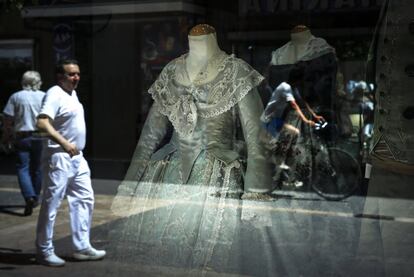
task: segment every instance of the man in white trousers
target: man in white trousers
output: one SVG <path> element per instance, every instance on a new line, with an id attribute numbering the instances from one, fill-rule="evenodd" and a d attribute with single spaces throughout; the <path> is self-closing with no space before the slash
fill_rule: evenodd
<path id="1" fill-rule="evenodd" d="M 73 247 L 74 251 L 73 258 L 79 260 L 100 260 L 107 254 L 104 250 L 97 250 L 90 245 L 90 231 L 94 201 L 94 196 L 90 176 L 90 169 L 82 153 L 85 145 L 86 135 L 86 129 L 83 106 L 79 101 L 75 90 L 80 80 L 80 70 L 76 60 L 63 60 L 58 63 L 56 67 L 57 84 L 48 90 L 44 99 L 37 121 L 37 127 L 48 135 L 47 145 L 44 149 L 43 188 L 44 195 L 38 219 L 36 245 L 38 263 L 49 266 L 63 266 L 66 262 L 54 253 L 53 238 L 53 230 L 57 211 L 65 194 L 69 205 Z"/>

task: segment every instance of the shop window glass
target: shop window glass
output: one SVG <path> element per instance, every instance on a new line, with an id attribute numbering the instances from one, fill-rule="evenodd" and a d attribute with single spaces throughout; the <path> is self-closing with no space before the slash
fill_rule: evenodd
<path id="1" fill-rule="evenodd" d="M 23 40 L 0 40 L 0 102 L 1 100 L 0 106 L 4 107 L 9 96 L 14 92 L 21 88 L 20 81 L 22 74 L 27 70 L 33 68 L 33 40 Z"/>

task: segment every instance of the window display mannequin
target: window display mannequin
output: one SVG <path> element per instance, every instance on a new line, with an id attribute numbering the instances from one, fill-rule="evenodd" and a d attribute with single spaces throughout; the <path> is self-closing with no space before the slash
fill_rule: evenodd
<path id="1" fill-rule="evenodd" d="M 233 148 L 235 132 L 233 125 L 235 120 L 233 113 L 239 116 L 245 137 L 248 152 L 246 172 L 244 182 L 244 190 L 248 192 L 268 192 L 272 189 L 264 179 L 266 166 L 262 166 L 265 159 L 262 148 L 256 143 L 260 132 L 260 115 L 263 110 L 256 87 L 264 78 L 243 61 L 228 55 L 218 47 L 215 31 L 210 25 L 201 24 L 194 27 L 189 34 L 189 53 L 174 60 L 167 65 L 149 91 L 155 101 L 148 116 L 129 171 L 133 169 L 140 172 L 134 177 L 139 180 L 146 166 L 157 158 L 163 158 L 174 152 L 179 152 L 180 177 L 174 183 L 188 183 L 192 173 L 192 169 L 196 160 L 204 150 L 229 164 L 237 161 L 238 155 Z M 169 143 L 154 153 L 171 123 L 174 128 L 173 137 Z M 144 166 L 134 167 L 135 162 L 144 162 Z M 215 127 L 211 122 L 217 120 Z"/>
<path id="2" fill-rule="evenodd" d="M 304 96 L 311 106 L 320 111 L 333 111 L 333 106 L 332 99 L 336 92 L 336 80 L 337 64 L 336 60 L 335 49 L 326 42 L 323 38 L 315 37 L 307 26 L 301 25 L 297 25 L 291 31 L 290 36 L 291 40 L 281 47 L 272 52 L 269 71 L 269 84 L 273 89 L 281 83 L 286 80 L 292 65 L 300 61 L 306 62 L 306 77 L 305 75 L 306 84 Z"/>
<path id="3" fill-rule="evenodd" d="M 129 215 L 125 224 L 113 230 L 114 235 L 119 243 L 119 251 L 115 251 L 120 259 L 135 258 L 137 263 L 155 263 L 194 268 L 211 266 L 217 256 L 225 262 L 232 244 L 221 244 L 227 239 L 231 240 L 236 226 L 237 208 L 225 209 L 227 204 L 239 201 L 240 193 L 264 193 L 272 191 L 271 174 L 263 147 L 259 140 L 260 126 L 260 116 L 264 108 L 256 88 L 264 78 L 245 62 L 219 49 L 214 28 L 203 23 L 192 28 L 189 33 L 189 52 L 167 64 L 149 91 L 154 100 L 142 132 L 125 179 L 121 184 L 112 206 L 113 212 L 123 215 Z M 236 131 L 237 121 L 240 121 L 247 150 L 246 157 L 239 150 Z M 165 145 L 160 144 L 171 127 L 173 131 L 171 140 Z M 245 171 L 243 159 L 246 165 Z"/>

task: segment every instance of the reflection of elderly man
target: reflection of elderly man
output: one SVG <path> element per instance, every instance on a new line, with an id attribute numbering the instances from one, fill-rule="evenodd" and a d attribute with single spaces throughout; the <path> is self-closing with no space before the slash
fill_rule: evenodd
<path id="1" fill-rule="evenodd" d="M 40 139 L 33 137 L 33 133 L 36 128 L 36 118 L 39 112 L 45 92 L 39 90 L 42 83 L 41 78 L 39 73 L 35 71 L 28 71 L 23 74 L 22 81 L 23 90 L 16 92 L 10 97 L 6 106 L 3 112 L 5 115 L 5 130 L 3 138 L 3 142 L 10 143 L 12 135 L 11 129 L 14 128 L 15 138 L 15 144 L 17 152 L 17 163 L 16 163 L 18 179 L 22 195 L 27 203 L 24 211 L 24 215 L 31 215 L 33 207 L 37 205 L 39 195 L 41 188 L 41 179 L 40 160 L 42 143 Z"/>

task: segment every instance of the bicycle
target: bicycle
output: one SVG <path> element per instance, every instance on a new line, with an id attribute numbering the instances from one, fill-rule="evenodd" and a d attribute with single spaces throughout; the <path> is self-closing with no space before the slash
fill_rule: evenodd
<path id="1" fill-rule="evenodd" d="M 327 128 L 328 124 L 327 122 L 321 122 L 315 126 L 314 133 L 322 139 L 326 146 L 328 155 L 326 163 L 315 165 L 319 168 L 314 168 L 312 178 L 311 188 L 320 196 L 327 200 L 338 201 L 342 200 L 352 195 L 356 191 L 360 184 L 362 175 L 361 172 L 360 163 L 348 152 L 342 149 L 332 146 L 330 142 L 326 137 L 326 133 L 331 133 L 332 131 Z M 318 155 L 326 155 L 326 153 L 319 152 Z M 323 160 L 323 156 L 318 158 Z M 317 157 L 314 158 L 316 161 Z"/>

